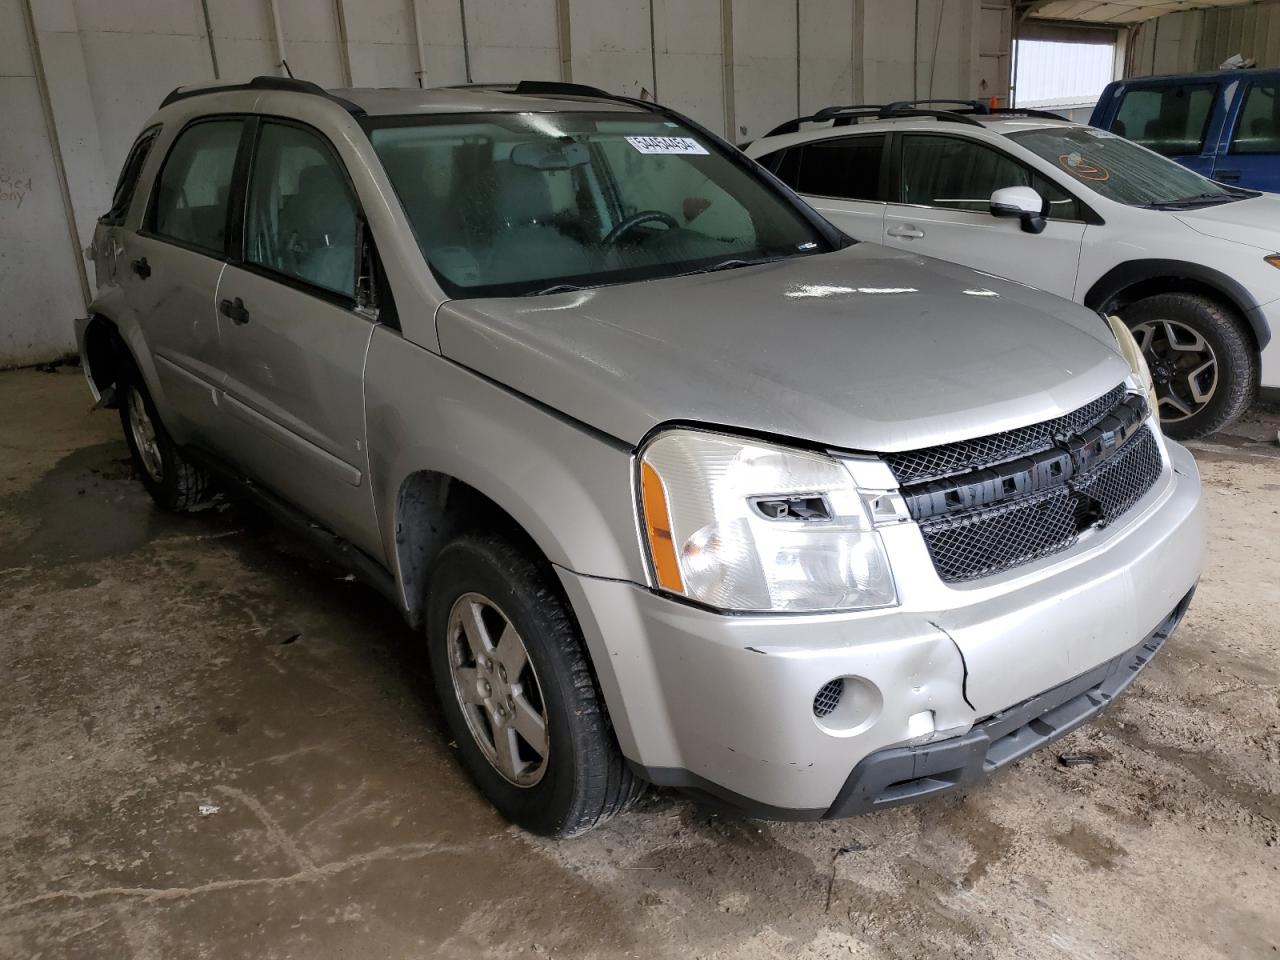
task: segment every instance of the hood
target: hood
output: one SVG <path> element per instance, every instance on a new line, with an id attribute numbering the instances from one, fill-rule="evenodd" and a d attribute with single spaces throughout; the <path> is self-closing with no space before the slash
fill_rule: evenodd
<path id="1" fill-rule="evenodd" d="M 634 445 L 661 422 L 682 421 L 761 432 L 837 448 L 892 452 L 995 432 L 1059 416 L 1107 392 L 1130 373 L 1102 319 L 1085 308 L 1019 284 L 935 260 L 862 243 L 837 252 L 718 272 L 538 297 L 449 301 L 437 313 L 437 328 L 444 356 L 595 428 Z"/>
<path id="2" fill-rule="evenodd" d="M 1177 213 L 1177 218 L 1193 230 L 1205 236 L 1249 245 L 1270 254 L 1280 252 L 1280 195 L 1263 194 L 1254 198 Z"/>

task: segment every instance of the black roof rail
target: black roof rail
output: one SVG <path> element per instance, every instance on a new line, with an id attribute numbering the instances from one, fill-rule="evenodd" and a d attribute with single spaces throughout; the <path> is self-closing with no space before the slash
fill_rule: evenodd
<path id="1" fill-rule="evenodd" d="M 1029 108 L 1007 107 L 991 108 L 991 113 L 1002 116 L 1021 116 L 1033 118 L 1056 120 L 1067 122 L 1072 122 L 1069 118 L 1055 112 Z"/>
<path id="2" fill-rule="evenodd" d="M 1067 118 L 1056 113 L 1029 108 L 1009 107 L 996 107 L 980 100 L 960 100 L 934 99 L 932 100 L 921 100 L 903 101 L 890 105 L 891 109 L 900 106 L 911 107 L 953 104 L 961 108 L 951 112 L 988 116 L 1021 116 L 1070 122 Z"/>
<path id="3" fill-rule="evenodd" d="M 831 121 L 835 127 L 850 125 L 863 118 L 890 119 L 914 117 L 932 117 L 939 120 L 963 123 L 978 126 L 982 125 L 971 116 L 972 110 L 944 110 L 927 108 L 913 105 L 917 103 L 962 103 L 969 106 L 973 103 L 969 101 L 900 101 L 884 105 L 855 105 L 826 107 L 808 116 L 799 117 L 780 124 L 766 133 L 766 137 L 798 132 L 801 124 L 808 122 L 822 122 Z"/>
<path id="4" fill-rule="evenodd" d="M 362 108 L 346 99 L 336 96 L 313 82 L 288 77 L 258 76 L 246 82 L 189 88 L 177 87 L 165 97 L 160 105 L 161 109 L 175 102 L 194 97 L 226 92 L 252 90 L 272 90 L 302 93 L 319 96 L 336 103 L 355 116 L 362 116 L 366 113 Z"/>
<path id="5" fill-rule="evenodd" d="M 836 105 L 825 107 L 810 115 L 789 120 L 769 130 L 764 136 L 768 137 L 799 132 L 800 126 L 808 122 L 832 122 L 834 126 L 847 126 L 864 118 L 887 119 L 926 117 L 978 126 L 983 125 L 974 117 L 1021 116 L 1070 122 L 1068 118 L 1052 112 L 1025 108 L 994 107 L 980 100 L 954 99 L 921 99 L 893 102 L 888 104 Z"/>
<path id="6" fill-rule="evenodd" d="M 922 108 L 930 109 L 946 105 L 958 106 L 965 109 L 950 112 L 985 114 L 990 113 L 991 107 L 982 101 L 974 99 L 967 99 L 935 98 L 898 101 L 888 105 L 887 109 L 892 110 Z"/>
<path id="7" fill-rule="evenodd" d="M 612 94 L 593 86 L 568 82 L 554 81 L 522 80 L 515 84 L 512 92 L 518 95 L 537 96 L 572 96 L 611 100 L 630 101 L 630 98 Z"/>

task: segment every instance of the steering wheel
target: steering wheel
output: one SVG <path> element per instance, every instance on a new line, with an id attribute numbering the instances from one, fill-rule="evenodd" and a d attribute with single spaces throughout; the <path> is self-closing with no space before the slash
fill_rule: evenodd
<path id="1" fill-rule="evenodd" d="M 615 243 L 624 235 L 639 225 L 650 222 L 660 222 L 664 224 L 670 229 L 677 229 L 679 225 L 675 218 L 662 211 L 656 210 L 645 210 L 633 214 L 625 218 L 613 227 L 603 239 L 602 243 L 607 246 Z"/>

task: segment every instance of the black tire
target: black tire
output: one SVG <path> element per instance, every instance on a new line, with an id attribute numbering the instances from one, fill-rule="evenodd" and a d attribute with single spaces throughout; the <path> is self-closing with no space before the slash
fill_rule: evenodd
<path id="1" fill-rule="evenodd" d="M 643 784 L 631 772 L 618 748 L 576 624 L 546 562 L 538 563 L 506 537 L 492 533 L 463 534 L 441 550 L 429 588 L 426 623 L 429 657 L 435 686 L 464 768 L 482 793 L 506 819 L 531 832 L 560 839 L 594 828 L 629 807 L 643 792 Z M 533 670 L 545 719 L 549 748 L 536 784 L 521 786 L 509 780 L 488 757 L 463 710 L 485 711 L 479 706 L 464 707 L 455 686 L 451 663 L 453 645 L 466 641 L 449 635 L 450 615 L 468 593 L 489 599 L 519 634 Z M 492 740 L 493 729 L 488 718 L 484 722 Z"/>
<path id="2" fill-rule="evenodd" d="M 1161 321 L 1171 321 L 1177 329 L 1189 329 L 1202 337 L 1216 364 L 1216 381 L 1209 399 L 1192 403 L 1185 372 L 1198 366 L 1193 352 L 1184 356 L 1167 348 L 1168 337 L 1159 332 L 1144 351 L 1160 396 L 1162 427 L 1169 436 L 1179 439 L 1198 438 L 1222 429 L 1240 417 L 1256 399 L 1260 373 L 1260 359 L 1250 332 L 1235 311 L 1208 297 L 1189 293 L 1168 293 L 1144 298 L 1125 307 L 1119 314 L 1143 345 L 1146 331 L 1159 328 Z M 1190 415 L 1177 413 L 1171 402 L 1162 400 L 1175 388 L 1180 392 L 1179 402 L 1192 411 Z M 1178 361 L 1184 361 L 1183 369 L 1178 369 Z"/>
<path id="3" fill-rule="evenodd" d="M 211 482 L 206 472 L 189 462 L 181 453 L 164 427 L 142 378 L 135 368 L 127 368 L 122 373 L 117 384 L 118 406 L 122 428 L 136 470 L 148 492 L 157 505 L 169 511 L 180 512 L 194 509 L 212 496 Z M 145 410 L 154 434 L 154 449 L 159 459 L 159 476 L 148 467 L 131 419 L 131 409 L 135 396 Z"/>

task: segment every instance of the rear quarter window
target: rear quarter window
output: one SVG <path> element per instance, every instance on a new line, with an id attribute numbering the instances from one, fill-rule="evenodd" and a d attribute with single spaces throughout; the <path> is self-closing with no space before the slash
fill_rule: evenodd
<path id="1" fill-rule="evenodd" d="M 101 223 L 115 226 L 123 223 L 136 192 L 142 168 L 161 128 L 157 125 L 144 131 L 137 139 L 126 157 L 114 190 L 111 207 L 100 219 Z"/>
<path id="2" fill-rule="evenodd" d="M 885 139 L 883 135 L 865 135 L 809 142 L 767 155 L 759 160 L 790 187 L 802 194 L 848 200 L 877 201 L 881 199 L 880 184 Z"/>

